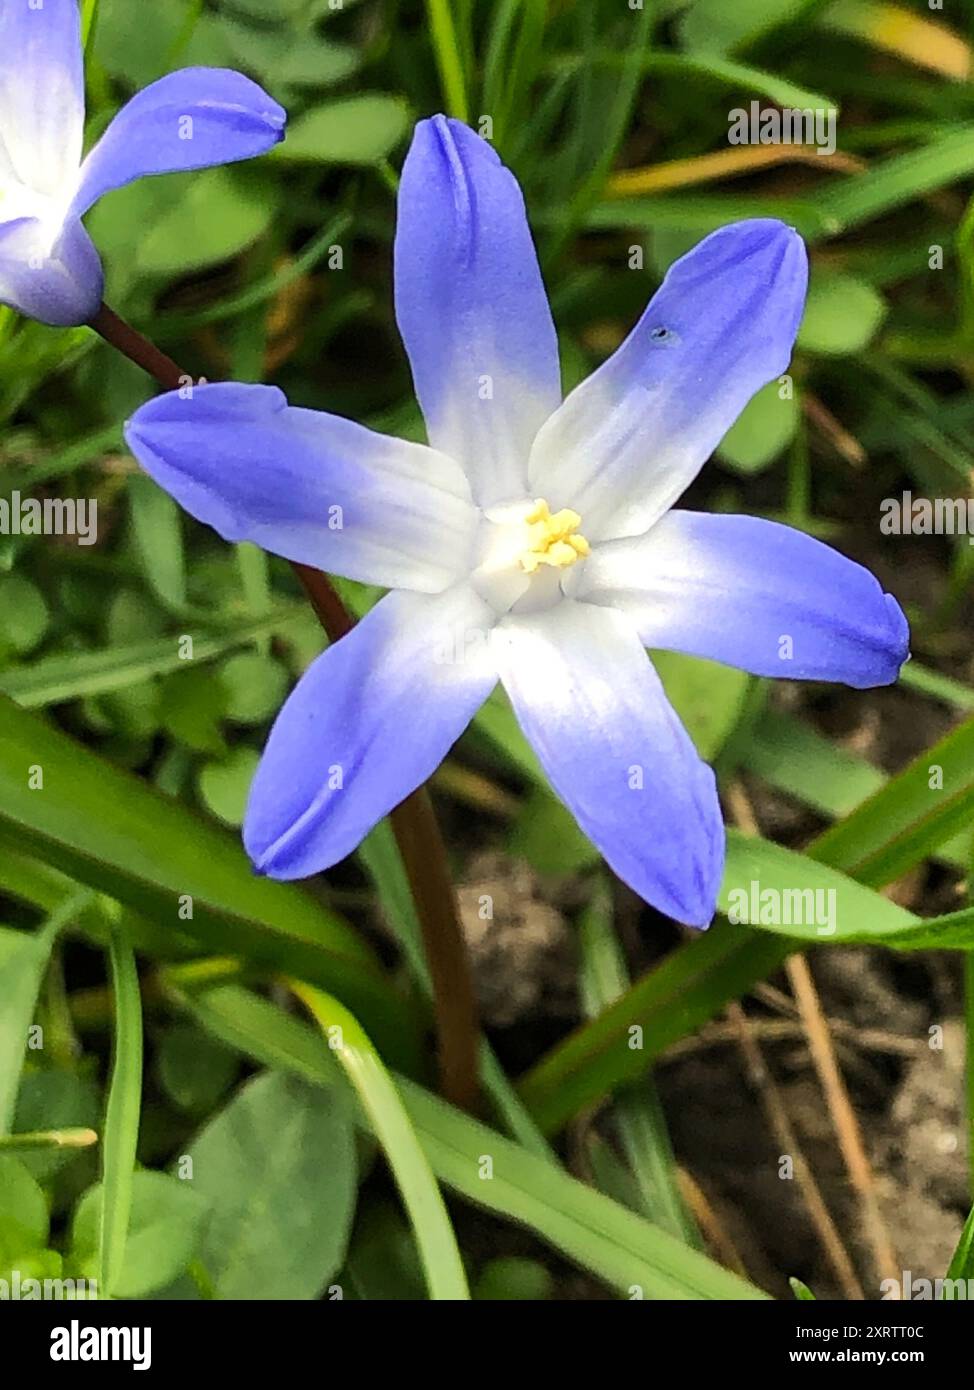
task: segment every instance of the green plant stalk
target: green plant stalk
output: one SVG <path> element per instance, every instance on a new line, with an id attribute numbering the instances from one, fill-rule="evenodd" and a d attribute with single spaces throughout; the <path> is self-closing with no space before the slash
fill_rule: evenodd
<path id="1" fill-rule="evenodd" d="M 396 1087 L 371 1042 L 354 1017 L 338 1001 L 323 992 L 297 982 L 290 982 L 291 988 L 315 1019 L 352 1086 L 385 1152 L 411 1222 L 432 1300 L 469 1300 L 469 1292 L 462 1261 L 442 1195 Z"/>
<path id="2" fill-rule="evenodd" d="M 98 1260 L 100 1290 L 103 1297 L 111 1298 L 123 1265 L 131 1207 L 141 1105 L 143 1038 L 140 990 L 134 953 L 122 929 L 116 927 L 111 934 L 109 953 L 115 1008 L 113 1055 L 102 1141 L 102 1181 Z"/>
<path id="3" fill-rule="evenodd" d="M 443 1094 L 462 1109 L 474 1106 L 478 1092 L 479 1027 L 471 969 L 459 921 L 446 852 L 428 793 L 422 786 L 391 812 L 390 820 L 404 861 L 422 929 L 433 988 L 433 999 L 438 1035 L 438 1057 Z M 88 325 L 113 347 L 150 374 L 165 390 L 178 390 L 192 379 L 175 362 L 103 304 Z M 353 620 L 327 576 L 308 566 L 296 563 L 292 566 L 330 642 L 341 640 L 353 627 Z"/>
<path id="4" fill-rule="evenodd" d="M 460 47 L 449 0 L 427 0 L 432 40 L 444 95 L 450 115 L 466 123 L 468 119 L 466 88 Z"/>

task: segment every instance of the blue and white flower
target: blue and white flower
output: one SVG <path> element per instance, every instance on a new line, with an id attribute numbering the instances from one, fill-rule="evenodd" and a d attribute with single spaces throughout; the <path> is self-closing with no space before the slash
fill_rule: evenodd
<path id="1" fill-rule="evenodd" d="M 102 304 L 103 274 L 99 256 L 81 221 L 99 197 L 144 175 L 191 170 L 247 159 L 263 152 L 283 138 L 286 112 L 251 80 L 232 70 L 199 67 L 173 72 L 141 91 L 117 114 L 94 149 L 82 160 L 85 111 L 83 58 L 78 0 L 0 0 L 0 302 L 49 325 L 66 326 L 89 322 Z"/>
<path id="2" fill-rule="evenodd" d="M 252 788 L 243 837 L 257 869 L 284 880 L 314 874 L 349 854 L 373 825 L 430 775 L 500 679 L 554 788 L 616 872 L 647 900 L 683 923 L 705 926 L 713 914 L 724 858 L 724 831 L 714 780 L 666 698 L 646 647 L 692 652 L 762 675 L 839 681 L 858 687 L 892 683 L 908 653 L 904 614 L 868 571 L 808 536 L 767 520 L 670 510 L 753 394 L 787 368 L 806 293 L 807 259 L 799 235 L 776 220 L 749 220 L 716 231 L 676 264 L 618 352 L 562 401 L 556 336 L 518 186 L 490 146 L 462 124 L 438 117 L 419 124 L 403 171 L 395 252 L 396 310 L 431 442 L 429 447 L 381 436 L 345 419 L 292 406 L 272 387 L 225 384 L 161 396 L 136 412 L 126 435 L 144 468 L 191 512 L 231 541 L 250 540 L 286 558 L 392 589 L 353 631 L 313 662 L 278 716 Z"/>

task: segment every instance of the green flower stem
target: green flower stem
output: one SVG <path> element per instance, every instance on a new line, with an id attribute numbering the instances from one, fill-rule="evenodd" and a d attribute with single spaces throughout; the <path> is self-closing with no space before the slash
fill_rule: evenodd
<path id="1" fill-rule="evenodd" d="M 396 808 L 390 817 L 420 921 L 432 983 L 442 1095 L 464 1110 L 474 1106 L 478 1090 L 479 1025 L 470 965 L 458 917 L 445 846 L 428 793 L 422 786 Z M 156 346 L 103 304 L 88 325 L 113 347 L 152 376 L 166 390 L 178 390 L 192 384 L 194 379 Z M 326 575 L 304 564 L 291 564 L 330 642 L 338 641 L 350 631 L 355 622 Z"/>

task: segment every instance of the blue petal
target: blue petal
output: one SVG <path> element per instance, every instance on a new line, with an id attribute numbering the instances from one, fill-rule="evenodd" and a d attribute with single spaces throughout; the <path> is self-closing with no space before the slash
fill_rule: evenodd
<path id="1" fill-rule="evenodd" d="M 713 772 L 701 760 L 669 702 L 630 622 L 614 611 L 567 600 L 531 618 L 506 619 L 501 630 L 510 645 L 497 644 L 500 673 L 524 733 L 531 742 L 553 786 L 616 873 L 649 903 L 685 924 L 705 928 L 714 914 L 724 857 L 724 834 Z"/>
<path id="2" fill-rule="evenodd" d="M 751 517 L 672 511 L 644 536 L 597 546 L 582 571 L 576 597 L 622 610 L 635 622 L 645 646 L 676 650 L 709 658 L 764 676 L 835 681 L 862 688 L 892 683 L 908 656 L 909 630 L 903 611 L 868 570 L 810 536 L 783 525 Z"/>
<path id="3" fill-rule="evenodd" d="M 462 585 L 437 596 L 396 593 L 386 596 L 348 635 L 317 658 L 286 703 L 273 728 L 251 790 L 244 831 L 245 846 L 258 871 L 279 879 L 301 878 L 323 870 L 352 852 L 372 827 L 432 773 L 497 682 L 488 639 L 494 615 L 469 587 Z"/>
<path id="4" fill-rule="evenodd" d="M 141 91 L 118 113 L 84 163 L 72 211 L 81 214 L 105 193 L 145 175 L 192 170 L 244 160 L 263 153 L 283 139 L 287 113 L 258 84 L 230 69 L 195 67 L 172 72 Z"/>
<path id="5" fill-rule="evenodd" d="M 82 149 L 84 117 L 84 83 L 78 0 L 44 0 L 42 7 L 24 0 L 4 0 L 0 7 L 0 184 L 9 176 L 39 193 L 53 195 L 65 192 L 76 177 Z"/>
<path id="6" fill-rule="evenodd" d="M 49 248 L 50 234 L 37 219 L 26 218 L 0 225 L 0 301 L 27 316 L 47 324 L 60 327 L 80 325 L 89 321 L 100 305 L 103 291 L 103 274 L 100 259 L 87 233 L 79 221 L 72 219 L 62 229 L 53 249 Z"/>
<path id="7" fill-rule="evenodd" d="M 616 353 L 574 391 L 538 435 L 530 465 L 531 493 L 545 497 L 553 508 L 571 507 L 582 515 L 582 531 L 590 541 L 642 533 L 677 500 L 754 393 L 786 370 L 803 309 L 807 283 L 807 260 L 803 242 L 793 230 L 772 219 L 757 219 L 727 226 L 710 235 L 671 267 L 640 321 Z"/>
<path id="8" fill-rule="evenodd" d="M 283 393 L 272 387 L 227 383 L 191 387 L 159 396 L 138 410 L 126 428 L 126 441 L 146 471 L 191 514 L 230 541 L 248 540 L 276 554 L 363 582 L 435 592 L 469 571 L 478 517 L 460 466 L 427 447 L 384 436 L 337 416 L 289 406 Z"/>
<path id="9" fill-rule="evenodd" d="M 399 195 L 395 258 L 396 313 L 432 444 L 463 463 L 479 505 L 487 506 L 526 496 L 528 456 L 538 428 L 561 401 L 557 340 L 519 187 L 491 146 L 462 123 L 439 116 L 419 123 L 403 169 Z"/>

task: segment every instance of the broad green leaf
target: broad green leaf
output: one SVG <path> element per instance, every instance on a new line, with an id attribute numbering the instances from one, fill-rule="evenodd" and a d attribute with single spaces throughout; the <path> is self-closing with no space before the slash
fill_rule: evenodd
<path id="1" fill-rule="evenodd" d="M 114 1286 L 115 1295 L 121 1298 L 142 1299 L 172 1283 L 187 1267 L 199 1248 L 208 1212 L 207 1203 L 188 1181 L 181 1181 L 157 1171 L 139 1171 L 133 1174 L 131 1215 Z M 99 1221 L 103 1198 L 101 1184 L 89 1188 L 75 1209 L 70 1232 L 71 1257 L 74 1264 L 85 1270 L 93 1268 L 98 1245 Z M 99 1292 L 103 1298 L 106 1291 L 103 1283 Z"/>
<path id="2" fill-rule="evenodd" d="M 878 331 L 886 312 L 886 304 L 880 293 L 867 281 L 859 276 L 838 272 L 817 272 L 813 270 L 804 315 L 797 339 L 798 346 L 808 351 L 825 355 L 848 355 L 862 351 Z"/>
<path id="3" fill-rule="evenodd" d="M 161 638 L 165 632 L 167 624 L 167 615 L 156 601 L 140 589 L 127 587 L 116 590 L 108 606 L 104 627 L 105 643 L 112 647 L 123 647 L 145 642 L 150 638 Z M 86 603 L 93 603 L 93 595 L 88 595 Z M 81 618 L 83 609 L 75 614 Z"/>
<path id="4" fill-rule="evenodd" d="M 400 98 L 381 94 L 364 93 L 318 106 L 300 116 L 290 125 L 286 140 L 275 148 L 272 158 L 278 162 L 336 163 L 358 165 L 372 165 L 388 157 L 405 136 L 409 118 L 408 108 Z"/>
<path id="5" fill-rule="evenodd" d="M 47 1201 L 40 1186 L 27 1167 L 18 1158 L 8 1154 L 0 1154 L 0 1262 L 15 1259 L 22 1253 L 44 1246 L 48 1238 L 49 1220 Z"/>
<path id="6" fill-rule="evenodd" d="M 798 406 L 792 386 L 785 395 L 776 379 L 764 387 L 753 397 L 718 446 L 717 453 L 721 460 L 739 472 L 747 474 L 760 472 L 774 461 L 793 439 L 798 423 Z"/>
<path id="7" fill-rule="evenodd" d="M 287 28 L 272 29 L 260 28 L 225 17 L 220 24 L 221 35 L 232 58 L 278 89 L 283 86 L 324 87 L 343 81 L 357 70 L 362 61 L 359 51 L 350 45 L 331 41 L 309 33 Z"/>
<path id="8" fill-rule="evenodd" d="M 219 756 L 226 756 L 227 746 L 221 727 L 227 698 L 219 675 L 206 667 L 194 663 L 192 669 L 173 672 L 162 684 L 159 714 L 162 725 L 178 742 L 194 751 Z"/>
<path id="9" fill-rule="evenodd" d="M 203 1030 L 191 1024 L 177 1023 L 167 1029 L 158 1045 L 156 1060 L 160 1082 L 165 1092 L 177 1107 L 190 1113 L 205 1114 L 211 1111 L 236 1078 L 238 1061 L 235 1053 Z"/>
<path id="10" fill-rule="evenodd" d="M 141 279 L 187 274 L 230 260 L 253 244 L 270 227 L 278 207 L 275 188 L 269 181 L 241 171 L 219 168 L 186 174 L 173 174 L 139 181 L 109 194 L 94 207 L 90 219 L 92 234 L 109 261 L 109 292 L 125 294 Z"/>
<path id="11" fill-rule="evenodd" d="M 192 174 L 181 190 L 171 189 L 168 207 L 136 242 L 138 266 L 146 273 L 157 275 L 181 274 L 201 269 L 232 258 L 250 246 L 271 225 L 276 209 L 276 200 L 266 180 L 252 180 L 243 175 L 220 168 Z"/>
<path id="12" fill-rule="evenodd" d="M 223 760 L 208 762 L 199 772 L 199 791 L 201 799 L 212 814 L 229 826 L 239 827 L 243 822 L 249 792 L 259 761 L 259 755 L 254 749 L 247 747 L 236 747 Z"/>
<path id="13" fill-rule="evenodd" d="M 28 653 L 40 644 L 48 629 L 49 613 L 46 601 L 39 588 L 29 580 L 18 575 L 0 578 L 0 659 L 6 651 L 21 655 Z"/>
<path id="14" fill-rule="evenodd" d="M 654 651 L 652 660 L 668 697 L 691 737 L 701 757 L 706 761 L 712 761 L 732 731 L 740 716 L 749 681 L 747 674 L 728 666 L 675 652 Z"/>
<path id="15" fill-rule="evenodd" d="M 192 813 L 31 714 L 0 698 L 0 826 L 16 830 L 20 843 L 71 876 L 114 897 L 161 924 L 205 943 L 205 949 L 237 953 L 266 967 L 286 969 L 330 986 L 357 1006 L 391 1056 L 412 1054 L 411 1012 L 377 966 L 370 950 L 339 917 L 295 886 L 255 876 L 236 837 Z M 41 775 L 44 790 L 31 787 Z"/>
<path id="16" fill-rule="evenodd" d="M 226 716 L 234 722 L 242 724 L 260 724 L 277 713 L 286 695 L 288 686 L 288 673 L 280 663 L 271 657 L 257 652 L 242 652 L 223 663 L 220 668 L 219 679 L 226 693 Z"/>
<path id="17" fill-rule="evenodd" d="M 167 58 L 186 31 L 197 5 L 194 0 L 166 0 L 163 4 L 133 5 L 130 0 L 100 0 L 97 21 L 94 27 L 93 54 L 95 61 L 111 76 L 130 88 L 140 89 L 164 74 L 167 67 Z M 203 15 L 193 28 L 191 51 L 180 55 L 180 65 L 228 66 L 229 53 L 217 22 L 207 23 L 208 16 Z"/>
<path id="18" fill-rule="evenodd" d="M 210 1214 L 200 1256 L 219 1299 L 315 1299 L 342 1264 L 356 1199 L 356 1152 L 349 1108 L 342 1093 L 309 1085 L 277 1072 L 266 1072 L 247 1082 L 192 1142 L 187 1151 L 192 1163 L 192 1180 L 184 1183 L 209 1204 Z"/>

